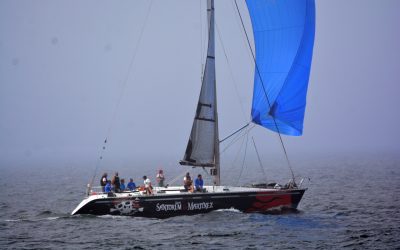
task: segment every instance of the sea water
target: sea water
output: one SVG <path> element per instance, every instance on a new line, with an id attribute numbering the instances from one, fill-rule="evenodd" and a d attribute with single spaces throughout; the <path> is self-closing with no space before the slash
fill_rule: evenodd
<path id="1" fill-rule="evenodd" d="M 303 249 L 313 248 L 330 249 L 335 248 L 366 249 L 395 249 L 400 247 L 400 157 L 387 155 L 371 155 L 347 156 L 336 155 L 328 157 L 317 157 L 312 160 L 293 164 L 296 172 L 300 172 L 307 177 L 305 184 L 308 188 L 296 212 L 276 214 L 246 214 L 232 209 L 222 210 L 194 216 L 182 216 L 165 219 L 156 219 L 114 216 L 96 216 L 86 215 L 70 216 L 71 212 L 83 198 L 87 181 L 93 169 L 72 166 L 62 168 L 55 166 L 3 168 L 0 180 L 2 190 L 0 194 L 0 248 L 81 249 L 172 249 L 176 248 L 183 249 L 286 249 L 290 248 Z"/>

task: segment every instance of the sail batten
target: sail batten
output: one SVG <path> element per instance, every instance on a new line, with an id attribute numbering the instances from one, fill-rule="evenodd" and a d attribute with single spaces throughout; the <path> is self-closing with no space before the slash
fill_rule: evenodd
<path id="1" fill-rule="evenodd" d="M 312 57 L 315 27 L 315 5 L 314 0 L 291 0 L 269 1 L 246 0 L 252 23 L 256 53 L 256 70 L 254 80 L 253 100 L 251 113 L 253 122 L 271 130 L 282 134 L 295 136 L 302 135 L 307 91 Z"/>

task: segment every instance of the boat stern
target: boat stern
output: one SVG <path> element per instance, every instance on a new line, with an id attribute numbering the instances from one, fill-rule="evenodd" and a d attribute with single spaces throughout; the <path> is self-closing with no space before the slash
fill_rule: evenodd
<path id="1" fill-rule="evenodd" d="M 102 198 L 103 195 L 91 195 L 82 200 L 79 204 L 71 213 L 71 215 L 82 214 L 82 212 L 81 212 L 88 204 L 94 200 L 99 199 L 97 198 Z"/>

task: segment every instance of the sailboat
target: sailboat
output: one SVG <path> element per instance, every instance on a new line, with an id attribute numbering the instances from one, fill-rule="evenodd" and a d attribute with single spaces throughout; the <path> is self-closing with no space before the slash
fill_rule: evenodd
<path id="1" fill-rule="evenodd" d="M 72 215 L 83 214 L 106 215 L 104 214 L 164 218 L 173 216 L 198 214 L 220 209 L 234 209 L 244 212 L 254 212 L 265 213 L 275 209 L 296 209 L 306 189 L 297 184 L 292 170 L 292 179 L 286 185 L 230 186 L 221 185 L 220 170 L 220 143 L 218 125 L 215 61 L 214 22 L 214 0 L 207 0 L 208 42 L 207 56 L 200 94 L 190 135 L 181 165 L 207 169 L 213 177 L 213 185 L 205 186 L 201 192 L 189 192 L 181 186 L 155 187 L 151 195 L 139 190 L 117 193 L 88 192 L 87 197 L 73 210 Z M 277 133 L 280 137 L 285 155 L 287 156 L 281 135 L 302 136 L 307 91 L 312 57 L 315 28 L 315 0 L 284 0 L 278 1 L 256 0 L 245 0 L 250 16 L 253 30 L 255 49 L 253 55 L 255 67 L 253 97 L 251 113 L 251 122 Z"/>

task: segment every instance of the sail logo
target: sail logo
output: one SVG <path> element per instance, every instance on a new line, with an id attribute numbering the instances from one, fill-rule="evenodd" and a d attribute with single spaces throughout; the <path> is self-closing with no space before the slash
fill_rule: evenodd
<path id="1" fill-rule="evenodd" d="M 202 202 L 200 203 L 188 202 L 188 210 L 205 210 L 213 208 L 213 202 Z"/>
<path id="2" fill-rule="evenodd" d="M 182 206 L 181 202 L 175 202 L 175 204 L 163 204 L 157 203 L 156 206 L 156 211 L 175 211 L 182 210 Z"/>

